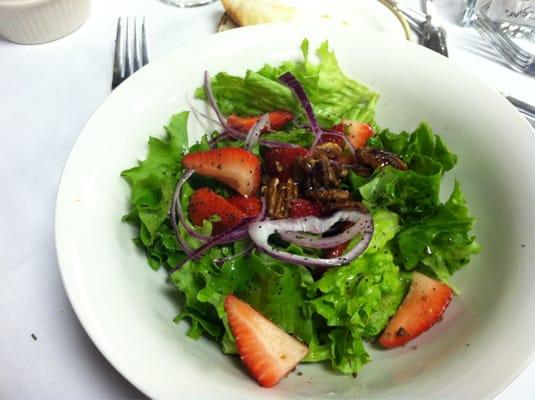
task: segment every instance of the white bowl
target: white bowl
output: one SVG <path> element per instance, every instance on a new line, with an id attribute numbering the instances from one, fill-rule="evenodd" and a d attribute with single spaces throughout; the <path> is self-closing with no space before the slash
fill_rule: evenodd
<path id="1" fill-rule="evenodd" d="M 534 234 L 535 174 L 535 132 L 501 96 L 449 60 L 416 45 L 381 34 L 341 26 L 280 24 L 242 28 L 213 36 L 177 50 L 148 65 L 113 92 L 85 126 L 67 162 L 58 195 L 56 214 L 56 239 L 58 258 L 67 293 L 84 328 L 107 359 L 129 380 L 151 398 L 205 399 L 355 398 L 384 399 L 491 398 L 509 384 L 531 360 L 535 349 L 535 321 L 532 310 L 535 306 Z M 381 126 L 395 130 L 412 129 L 422 120 L 428 121 L 459 156 L 459 163 L 450 174 L 446 185 L 451 188 L 452 178 L 459 178 L 477 222 L 475 232 L 484 249 L 453 280 L 462 295 L 455 297 L 442 322 L 404 348 L 387 351 L 369 349 L 373 359 L 356 379 L 334 373 L 321 365 L 299 365 L 303 375 L 292 374 L 274 389 L 261 389 L 240 366 L 237 358 L 223 355 L 215 343 L 203 338 L 196 342 L 184 336 L 188 324 L 175 325 L 170 321 L 180 311 L 175 290 L 164 283 L 164 271 L 153 272 L 131 241 L 134 231 L 119 220 L 127 212 L 129 189 L 118 173 L 146 156 L 148 135 L 160 135 L 171 114 L 187 108 L 185 96 L 201 84 L 203 70 L 243 73 L 246 69 L 299 57 L 299 44 L 305 36 L 311 40 L 311 49 L 327 37 L 346 73 L 374 88 L 382 95 L 376 115 Z M 194 137 L 202 131 L 192 117 L 189 125 Z"/>
<path id="2" fill-rule="evenodd" d="M 0 0 L 0 36 L 15 43 L 28 44 L 44 43 L 58 39 L 78 29 L 88 18 L 90 11 L 91 0 Z"/>

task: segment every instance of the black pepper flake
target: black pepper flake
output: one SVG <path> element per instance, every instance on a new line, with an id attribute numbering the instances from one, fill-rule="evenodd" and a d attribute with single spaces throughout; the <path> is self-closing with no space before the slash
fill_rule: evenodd
<path id="1" fill-rule="evenodd" d="M 37 341 L 37 337 L 33 332 L 31 335 L 31 338 L 35 341 Z"/>
<path id="2" fill-rule="evenodd" d="M 527 246 L 525 244 L 521 244 L 522 249 L 523 248 Z"/>
<path id="3" fill-rule="evenodd" d="M 298 371 L 297 374 L 298 376 L 302 376 L 304 374 L 300 371 Z"/>
<path id="4" fill-rule="evenodd" d="M 403 337 L 407 335 L 407 334 L 406 330 L 402 327 L 400 327 L 396 332 L 396 336 L 401 337 Z"/>

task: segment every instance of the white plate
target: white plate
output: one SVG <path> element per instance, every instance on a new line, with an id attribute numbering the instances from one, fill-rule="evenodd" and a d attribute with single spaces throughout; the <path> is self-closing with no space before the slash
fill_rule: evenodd
<path id="1" fill-rule="evenodd" d="M 192 399 L 207 398 L 232 399 L 329 398 L 418 399 L 441 398 L 491 398 L 512 381 L 531 360 L 535 347 L 535 322 L 532 311 L 535 306 L 534 234 L 535 174 L 535 134 L 518 113 L 499 95 L 447 59 L 416 45 L 384 35 L 341 26 L 297 25 L 280 24 L 244 28 L 218 34 L 176 51 L 148 65 L 114 91 L 88 122 L 72 150 L 59 189 L 56 213 L 56 241 L 58 257 L 66 290 L 79 319 L 98 348 L 125 377 L 150 397 Z M 223 355 L 217 345 L 206 339 L 194 341 L 184 336 L 186 324 L 175 325 L 171 320 L 179 311 L 174 290 L 164 283 L 164 271 L 153 272 L 130 240 L 135 231 L 119 220 L 128 210 L 129 189 L 118 173 L 146 156 L 148 135 L 160 135 L 171 114 L 186 108 L 185 95 L 201 83 L 203 70 L 241 73 L 250 68 L 299 57 L 299 44 L 304 37 L 311 39 L 311 49 L 327 37 L 346 73 L 381 92 L 377 113 L 379 125 L 397 130 L 412 129 L 422 120 L 427 120 L 459 156 L 459 165 L 448 175 L 460 179 L 477 222 L 476 233 L 484 249 L 454 280 L 462 295 L 455 298 L 443 321 L 405 348 L 388 351 L 369 350 L 374 361 L 365 367 L 357 379 L 333 373 L 319 364 L 299 366 L 304 376 L 292 374 L 273 390 L 261 389 L 240 367 L 236 358 Z"/>

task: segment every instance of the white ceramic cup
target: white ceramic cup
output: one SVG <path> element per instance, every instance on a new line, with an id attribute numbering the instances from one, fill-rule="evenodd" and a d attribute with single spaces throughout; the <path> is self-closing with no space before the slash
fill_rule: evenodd
<path id="1" fill-rule="evenodd" d="M 49 42 L 65 36 L 79 28 L 87 19 L 89 15 L 91 0 L 0 0 L 0 36 L 12 42 L 24 44 L 36 44 Z"/>

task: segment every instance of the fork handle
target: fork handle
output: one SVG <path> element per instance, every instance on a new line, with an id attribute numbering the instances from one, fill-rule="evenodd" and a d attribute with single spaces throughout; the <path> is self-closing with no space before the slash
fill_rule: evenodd
<path id="1" fill-rule="evenodd" d="M 532 117 L 533 118 L 535 118 L 535 106 L 532 105 L 527 103 L 508 95 L 505 95 L 506 99 L 522 112 Z"/>

